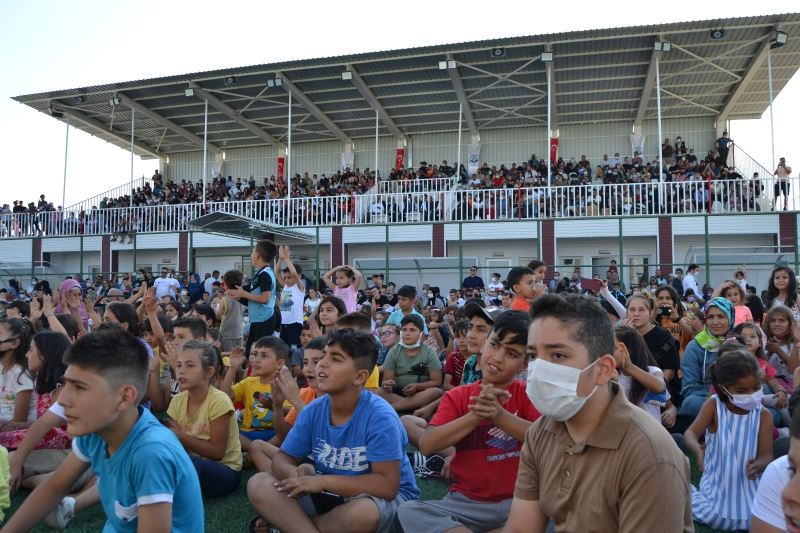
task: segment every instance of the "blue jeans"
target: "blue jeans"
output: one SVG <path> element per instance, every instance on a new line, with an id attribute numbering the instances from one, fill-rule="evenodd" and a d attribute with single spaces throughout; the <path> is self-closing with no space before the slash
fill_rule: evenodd
<path id="1" fill-rule="evenodd" d="M 212 498 L 227 495 L 235 491 L 238 487 L 242 474 L 241 470 L 235 470 L 223 464 L 193 455 L 189 456 L 197 472 L 201 490 L 203 496 L 207 498 Z"/>

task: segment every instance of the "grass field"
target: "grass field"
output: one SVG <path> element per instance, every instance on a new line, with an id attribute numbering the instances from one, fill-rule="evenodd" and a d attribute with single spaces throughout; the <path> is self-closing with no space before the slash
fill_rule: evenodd
<path id="1" fill-rule="evenodd" d="M 206 532 L 211 533 L 244 532 L 248 523 L 254 512 L 247 499 L 246 488 L 247 480 L 256 472 L 252 468 L 244 471 L 242 483 L 237 491 L 229 496 L 205 502 Z M 68 526 L 67 531 L 78 533 L 95 533 L 101 530 L 105 521 L 104 513 L 98 505 L 79 514 Z M 447 485 L 443 482 L 435 480 L 417 479 L 422 499 L 441 499 L 447 493 Z M 19 506 L 28 492 L 23 491 L 15 495 L 12 499 L 11 512 Z M 696 523 L 696 533 L 717 533 L 717 531 Z M 34 533 L 57 531 L 43 525 L 33 529 Z M 699 473 L 692 464 L 693 484 L 699 483 Z"/>

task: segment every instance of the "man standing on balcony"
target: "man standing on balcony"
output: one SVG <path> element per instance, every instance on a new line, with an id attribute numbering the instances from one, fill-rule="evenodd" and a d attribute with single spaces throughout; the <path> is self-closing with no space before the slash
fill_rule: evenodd
<path id="1" fill-rule="evenodd" d="M 723 131 L 722 136 L 715 141 L 715 146 L 719 154 L 719 156 L 724 166 L 728 166 L 727 159 L 730 147 L 733 144 L 733 140 L 728 137 L 728 131 Z"/>
<path id="2" fill-rule="evenodd" d="M 774 187 L 775 204 L 774 209 L 778 210 L 778 202 L 781 194 L 783 194 L 784 200 L 784 205 L 783 210 L 787 210 L 788 202 L 788 196 L 790 188 L 789 178 L 792 171 L 791 167 L 787 165 L 784 157 L 781 157 L 778 167 L 773 173 L 777 178 Z"/>

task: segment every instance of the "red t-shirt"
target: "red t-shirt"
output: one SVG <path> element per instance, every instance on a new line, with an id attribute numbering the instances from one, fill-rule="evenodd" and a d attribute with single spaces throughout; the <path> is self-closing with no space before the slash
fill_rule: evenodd
<path id="1" fill-rule="evenodd" d="M 476 501 L 497 502 L 512 498 L 518 470 L 520 451 L 523 444 L 493 425 L 490 421 L 482 421 L 475 429 L 455 445 L 456 452 L 451 464 L 452 483 L 450 489 Z M 480 381 L 460 386 L 445 393 L 437 410 L 430 422 L 432 426 L 444 425 L 468 413 L 468 405 L 474 403 L 469 397 L 480 395 Z M 509 388 L 510 398 L 503 406 L 508 412 L 526 420 L 535 421 L 540 415 L 526 395 L 526 383 L 514 380 Z"/>
<path id="2" fill-rule="evenodd" d="M 531 305 L 530 301 L 516 294 L 512 300 L 511 310 L 522 311 L 528 313 L 530 309 Z"/>
<path id="3" fill-rule="evenodd" d="M 452 376 L 451 383 L 454 387 L 459 386 L 462 378 L 465 361 L 465 357 L 458 351 L 454 351 L 447 356 L 445 363 L 443 372 Z"/>

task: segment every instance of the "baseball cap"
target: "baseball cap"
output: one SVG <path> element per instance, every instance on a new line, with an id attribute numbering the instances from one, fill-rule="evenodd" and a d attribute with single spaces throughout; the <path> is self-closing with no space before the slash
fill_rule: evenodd
<path id="1" fill-rule="evenodd" d="M 464 307 L 465 315 L 469 320 L 475 316 L 479 316 L 485 319 L 489 322 L 493 324 L 496 319 L 505 311 L 503 308 L 496 306 L 483 307 L 478 301 L 469 301 Z"/>

